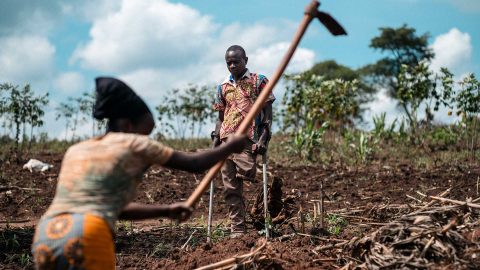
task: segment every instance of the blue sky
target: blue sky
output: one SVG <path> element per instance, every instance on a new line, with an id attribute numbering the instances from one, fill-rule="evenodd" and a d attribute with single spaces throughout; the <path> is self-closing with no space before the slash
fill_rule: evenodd
<path id="1" fill-rule="evenodd" d="M 286 48 L 303 14 L 303 10 L 308 1 L 293 0 L 259 1 L 228 1 L 212 0 L 208 1 L 148 0 L 73 0 L 69 1 L 49 0 L 1 0 L 0 5 L 0 82 L 9 82 L 21 85 L 29 82 L 38 93 L 50 92 L 51 100 L 47 114 L 47 125 L 42 129 L 50 131 L 51 136 L 63 136 L 62 125 L 54 120 L 54 108 L 60 102 L 94 88 L 93 80 L 96 76 L 105 75 L 117 76 L 124 80 L 148 100 L 151 108 L 157 105 L 167 90 L 185 86 L 189 83 L 213 85 L 227 75 L 223 59 L 225 48 L 232 44 L 239 44 L 245 47 L 250 58 L 249 66 L 252 70 L 271 76 Z M 446 65 L 459 78 L 470 71 L 480 75 L 480 0 L 324 0 L 320 8 L 330 13 L 341 22 L 349 34 L 347 37 L 332 37 L 318 22 L 311 25 L 289 68 L 288 72 L 299 72 L 309 68 L 316 62 L 333 59 L 342 64 L 355 68 L 377 61 L 382 55 L 368 47 L 371 38 L 379 34 L 379 27 L 398 27 L 405 23 L 417 29 L 419 35 L 429 31 L 431 37 L 429 41 L 437 55 L 432 64 L 434 70 Z M 391 119 L 398 116 L 394 103 L 380 92 L 366 117 L 386 111 Z M 282 84 L 275 90 L 278 96 L 282 95 Z M 89 130 L 89 125 L 85 125 L 85 130 Z"/>

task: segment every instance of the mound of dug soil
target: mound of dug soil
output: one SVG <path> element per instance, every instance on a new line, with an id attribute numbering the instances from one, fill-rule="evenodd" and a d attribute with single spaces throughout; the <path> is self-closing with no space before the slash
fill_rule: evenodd
<path id="1" fill-rule="evenodd" d="M 283 180 L 279 177 L 275 176 L 268 188 L 268 194 L 267 205 L 269 214 L 273 225 L 283 224 L 288 219 L 294 216 L 298 211 L 298 204 L 295 203 L 295 200 L 299 199 L 299 195 L 287 195 L 284 199 L 282 190 L 283 184 Z M 259 232 L 265 228 L 263 194 L 263 190 L 260 190 L 255 196 L 255 200 L 251 209 L 250 213 L 253 225 Z"/>

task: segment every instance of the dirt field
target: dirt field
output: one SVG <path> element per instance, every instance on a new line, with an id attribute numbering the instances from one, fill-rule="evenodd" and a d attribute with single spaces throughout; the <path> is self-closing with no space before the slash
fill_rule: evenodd
<path id="1" fill-rule="evenodd" d="M 437 195 L 451 187 L 448 198 L 464 201 L 468 198 L 480 197 L 478 187 L 480 169 L 477 163 L 443 163 L 424 167 L 396 161 L 386 160 L 366 166 L 306 166 L 294 167 L 287 164 L 270 164 L 269 172 L 283 180 L 283 198 L 290 198 L 290 203 L 282 223 L 275 227 L 275 236 L 262 250 L 261 256 L 251 256 L 251 262 L 246 264 L 246 269 L 334 269 L 347 265 L 360 265 L 364 262 L 361 256 L 356 256 L 346 243 L 356 237 L 360 238 L 378 229 L 383 225 L 407 213 L 411 212 L 431 200 L 419 194 Z M 249 234 L 237 239 L 229 239 L 227 229 L 227 211 L 222 199 L 221 190 L 217 189 L 215 196 L 214 215 L 215 228 L 213 245 L 207 245 L 205 235 L 208 195 L 204 195 L 191 220 L 185 224 L 177 225 L 168 221 L 156 220 L 141 222 L 119 222 L 116 237 L 117 264 L 120 269 L 191 269 L 247 253 L 261 244 L 262 235 L 250 223 Z M 51 201 L 55 191 L 56 179 L 62 158 L 61 154 L 44 154 L 35 158 L 54 164 L 54 169 L 44 174 L 31 173 L 22 169 L 21 164 L 2 162 L 0 166 L 0 186 L 4 187 L 0 194 L 0 269 L 31 269 L 29 251 L 34 225 Z M 168 203 L 187 199 L 202 176 L 152 166 L 139 189 L 136 201 L 147 203 Z M 319 199 L 322 182 L 325 195 L 325 229 L 312 228 L 313 206 L 311 199 Z M 256 194 L 261 191 L 261 182 L 245 184 L 245 194 L 249 201 L 248 209 L 252 207 Z M 222 185 L 218 176 L 215 181 L 218 188 Z M 262 180 L 258 170 L 257 180 Z M 448 268 L 448 262 L 440 264 Z"/>

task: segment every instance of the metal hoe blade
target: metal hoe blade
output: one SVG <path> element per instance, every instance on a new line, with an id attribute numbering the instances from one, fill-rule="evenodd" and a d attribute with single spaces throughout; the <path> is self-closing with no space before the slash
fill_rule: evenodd
<path id="1" fill-rule="evenodd" d="M 346 31 L 345 30 L 332 16 L 327 13 L 319 11 L 317 11 L 317 13 L 315 17 L 317 17 L 324 26 L 329 30 L 331 34 L 335 36 L 342 35 L 347 35 Z"/>
<path id="2" fill-rule="evenodd" d="M 304 13 L 312 19 L 314 18 L 318 18 L 320 22 L 324 25 L 331 34 L 335 36 L 343 35 L 347 35 L 347 34 L 344 28 L 339 24 L 337 20 L 333 18 L 330 14 L 318 10 L 320 4 L 321 3 L 315 0 L 311 0 L 313 1 L 308 5 L 307 6 Z"/>

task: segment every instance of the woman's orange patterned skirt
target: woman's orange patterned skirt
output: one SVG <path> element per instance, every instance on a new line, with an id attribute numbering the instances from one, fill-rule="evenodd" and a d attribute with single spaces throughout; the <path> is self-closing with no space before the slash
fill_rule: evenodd
<path id="1" fill-rule="evenodd" d="M 88 214 L 62 214 L 52 217 L 42 218 L 37 226 L 32 246 L 32 252 L 36 269 L 83 269 L 87 270 L 108 269 L 115 269 L 115 254 L 112 233 L 106 221 L 100 217 Z"/>

